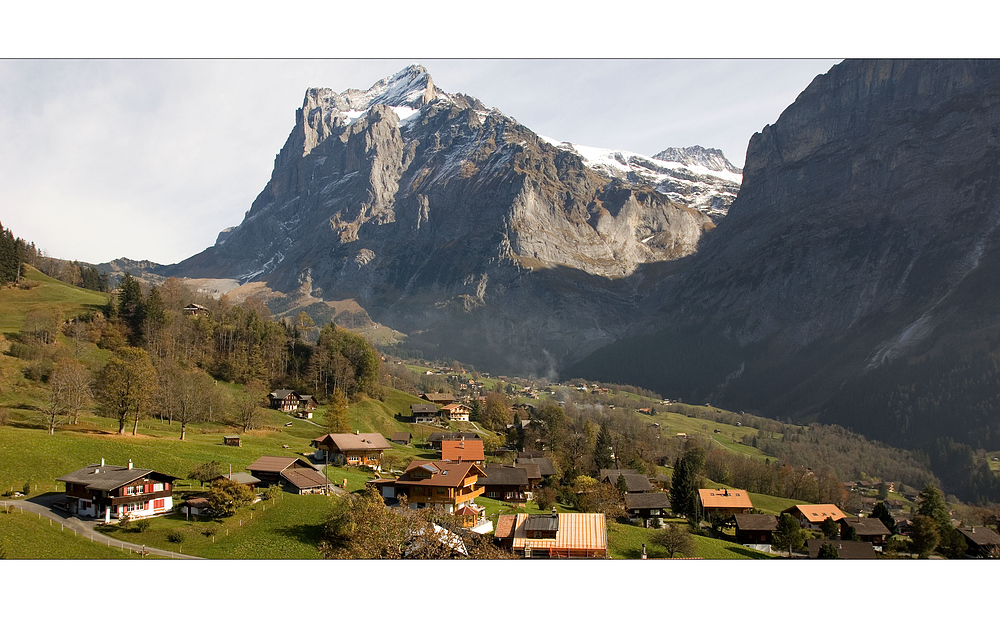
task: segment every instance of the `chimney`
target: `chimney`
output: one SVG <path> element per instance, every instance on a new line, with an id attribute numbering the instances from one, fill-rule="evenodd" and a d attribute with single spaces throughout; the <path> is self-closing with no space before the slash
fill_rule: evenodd
<path id="1" fill-rule="evenodd" d="M 360 431 L 358 430 L 356 430 L 356 435 L 359 435 L 360 433 Z"/>
<path id="2" fill-rule="evenodd" d="M 133 463 L 131 459 L 131 457 L 128 461 L 127 467 L 129 470 L 133 469 Z"/>
<path id="3" fill-rule="evenodd" d="M 556 508 L 556 506 L 553 506 L 551 510 L 551 516 L 557 518 L 558 516 Z"/>

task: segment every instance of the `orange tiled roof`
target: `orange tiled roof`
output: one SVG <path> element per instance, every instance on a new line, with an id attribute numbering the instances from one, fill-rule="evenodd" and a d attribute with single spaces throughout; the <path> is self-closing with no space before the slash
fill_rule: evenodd
<path id="1" fill-rule="evenodd" d="M 793 515 L 797 515 L 796 511 L 804 517 L 811 523 L 816 524 L 822 523 L 828 517 L 837 521 L 847 516 L 835 505 L 831 504 L 821 504 L 817 505 L 807 504 L 800 504 L 785 510 Z"/>
<path id="2" fill-rule="evenodd" d="M 555 539 L 526 539 L 525 525 L 530 514 L 517 514 L 514 532 L 513 550 L 520 550 L 527 546 L 533 549 L 590 550 L 606 550 L 607 544 L 607 531 L 604 513 L 558 513 L 559 523 Z"/>
<path id="3" fill-rule="evenodd" d="M 699 496 L 703 507 L 707 509 L 714 508 L 753 508 L 753 506 L 748 493 L 744 490 L 732 489 L 699 489 Z"/>
<path id="4" fill-rule="evenodd" d="M 484 447 L 482 440 L 464 440 L 460 441 L 446 440 L 442 440 L 442 460 L 455 461 L 485 461 Z"/>

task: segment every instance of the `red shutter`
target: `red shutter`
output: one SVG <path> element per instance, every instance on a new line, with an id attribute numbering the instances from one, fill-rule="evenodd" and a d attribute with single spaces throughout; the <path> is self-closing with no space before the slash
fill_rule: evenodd
<path id="1" fill-rule="evenodd" d="M 158 499 L 154 501 L 154 509 L 161 509 L 165 507 L 165 500 L 163 499 Z"/>

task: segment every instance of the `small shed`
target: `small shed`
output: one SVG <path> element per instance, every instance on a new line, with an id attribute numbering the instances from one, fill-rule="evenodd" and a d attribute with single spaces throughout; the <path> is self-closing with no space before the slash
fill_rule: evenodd
<path id="1" fill-rule="evenodd" d="M 241 447 L 241 436 L 236 435 L 223 436 L 224 441 L 224 445 L 228 446 L 232 446 Z"/>
<path id="2" fill-rule="evenodd" d="M 411 432 L 395 432 L 392 436 L 391 441 L 394 443 L 406 445 L 410 444 L 412 437 Z"/>

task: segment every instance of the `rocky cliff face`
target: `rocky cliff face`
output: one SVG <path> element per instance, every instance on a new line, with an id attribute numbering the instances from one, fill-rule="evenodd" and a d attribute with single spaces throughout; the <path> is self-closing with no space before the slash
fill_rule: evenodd
<path id="1" fill-rule="evenodd" d="M 1000 209 L 1000 63 L 993 61 L 846 61 L 817 78 L 776 121 L 750 140 L 740 194 L 686 272 L 659 288 L 661 311 L 645 342 L 634 340 L 614 351 L 601 351 L 609 359 L 640 353 L 654 365 L 646 384 L 681 395 L 766 410 L 781 415 L 843 420 L 844 415 L 829 404 L 876 368 L 895 362 L 914 363 L 947 349 L 960 357 L 1000 331 L 1000 316 L 991 306 L 997 298 Z M 685 367 L 674 367 L 662 357 L 681 355 Z M 601 364 L 594 358 L 587 371 Z"/>
<path id="2" fill-rule="evenodd" d="M 649 267 L 692 254 L 713 219 L 695 206 L 667 196 L 650 183 L 594 168 L 569 146 L 559 147 L 475 98 L 441 92 L 422 67 L 413 66 L 364 90 L 308 89 L 291 134 L 277 156 L 272 176 L 239 226 L 223 233 L 214 247 L 162 272 L 182 276 L 264 281 L 276 291 L 331 300 L 355 299 L 376 320 L 410 335 L 410 343 L 429 355 L 459 357 L 480 366 L 544 373 L 621 335 L 635 313 L 638 287 L 648 283 Z M 727 171 L 729 186 L 739 176 Z"/>

